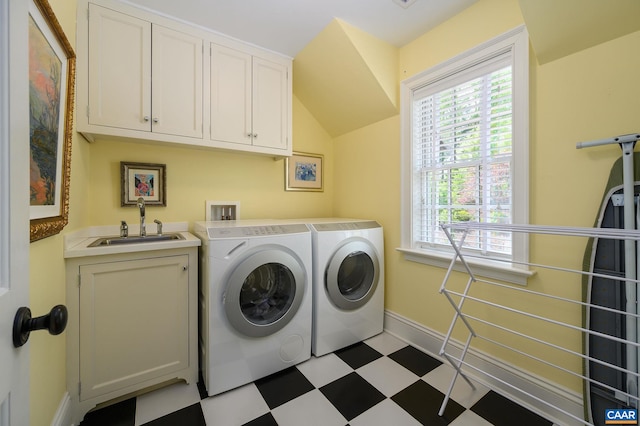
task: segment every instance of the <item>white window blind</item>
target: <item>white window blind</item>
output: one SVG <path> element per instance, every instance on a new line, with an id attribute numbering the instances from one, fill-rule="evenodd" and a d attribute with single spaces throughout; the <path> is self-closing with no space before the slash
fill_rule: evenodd
<path id="1" fill-rule="evenodd" d="M 413 159 L 414 239 L 417 246 L 430 247 L 440 245 L 449 246 L 449 242 L 439 226 L 443 223 L 470 221 L 493 223 L 512 223 L 511 171 L 512 167 L 512 69 L 509 55 L 501 55 L 414 91 L 412 110 L 413 114 Z M 492 233 L 467 235 L 465 248 L 503 256 L 511 256 L 511 235 Z"/>
<path id="2" fill-rule="evenodd" d="M 487 223 L 528 224 L 529 174 L 529 63 L 529 42 L 526 26 L 520 26 L 404 80 L 401 84 L 401 178 L 402 234 L 400 251 L 404 252 L 406 260 L 447 268 L 454 253 L 450 243 L 441 229 L 440 224 L 461 221 L 475 221 Z M 470 261 L 481 267 L 483 276 L 525 285 L 530 272 L 521 262 L 528 262 L 529 250 L 527 235 L 522 233 L 502 233 L 483 230 L 466 236 L 463 249 L 482 256 Z M 493 262 L 497 257 L 508 262 Z"/>

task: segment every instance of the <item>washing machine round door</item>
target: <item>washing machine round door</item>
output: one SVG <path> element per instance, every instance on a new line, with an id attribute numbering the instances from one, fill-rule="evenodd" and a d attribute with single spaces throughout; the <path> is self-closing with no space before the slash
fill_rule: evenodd
<path id="1" fill-rule="evenodd" d="M 378 284 L 379 278 L 379 259 L 373 246 L 366 240 L 354 238 L 345 242 L 334 254 L 328 263 L 325 273 L 325 287 L 329 300 L 337 307 L 344 310 L 354 310 L 366 304 L 373 295 Z"/>
<path id="2" fill-rule="evenodd" d="M 289 323 L 299 309 L 304 295 L 306 284 L 306 274 L 302 262 L 292 253 L 283 248 L 271 248 L 261 250 L 249 255 L 241 260 L 231 274 L 227 282 L 227 289 L 223 298 L 224 309 L 231 325 L 241 334 L 253 337 L 262 337 L 275 333 Z"/>

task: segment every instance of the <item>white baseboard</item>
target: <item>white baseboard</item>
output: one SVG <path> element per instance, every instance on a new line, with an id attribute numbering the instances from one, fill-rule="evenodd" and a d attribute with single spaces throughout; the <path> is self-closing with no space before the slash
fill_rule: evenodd
<path id="1" fill-rule="evenodd" d="M 73 426 L 71 423 L 71 400 L 69 392 L 65 392 L 52 421 L 50 426 Z"/>
<path id="2" fill-rule="evenodd" d="M 547 419 L 563 425 L 582 425 L 585 424 L 563 413 L 566 412 L 582 420 L 584 415 L 582 394 L 540 379 L 523 369 L 487 355 L 470 347 L 464 361 L 474 368 L 462 367 L 462 371 L 471 378 Z M 385 331 L 428 353 L 446 364 L 451 365 L 443 357 L 439 355 L 445 336 L 420 324 L 392 312 L 386 310 L 384 327 Z M 452 339 L 447 348 L 447 353 L 459 358 L 463 344 Z"/>

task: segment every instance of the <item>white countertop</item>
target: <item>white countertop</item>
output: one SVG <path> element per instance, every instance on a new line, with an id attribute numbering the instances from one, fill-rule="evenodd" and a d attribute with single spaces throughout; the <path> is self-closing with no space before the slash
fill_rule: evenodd
<path id="1" fill-rule="evenodd" d="M 120 229 L 118 225 L 89 227 L 81 230 L 69 233 L 64 236 L 64 258 L 69 258 L 104 255 L 127 253 L 200 246 L 202 241 L 192 234 L 188 232 L 188 224 L 185 222 L 163 223 L 163 233 L 180 233 L 185 239 L 149 242 L 130 244 L 123 244 L 95 247 L 88 246 L 99 238 L 108 237 L 119 237 Z M 139 235 L 139 225 L 129 225 L 129 235 L 134 236 Z M 151 233 L 149 228 L 154 229 L 154 224 L 151 227 L 147 226 L 147 235 L 155 235 L 155 232 Z"/>

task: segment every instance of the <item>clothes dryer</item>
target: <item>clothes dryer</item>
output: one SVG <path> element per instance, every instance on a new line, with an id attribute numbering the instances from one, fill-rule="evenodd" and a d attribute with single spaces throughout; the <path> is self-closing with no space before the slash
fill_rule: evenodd
<path id="1" fill-rule="evenodd" d="M 312 353 L 318 357 L 366 339 L 382 332 L 384 319 L 384 255 L 383 228 L 376 221 L 349 219 L 320 219 L 309 223 L 313 236 L 313 306 Z"/>
<path id="2" fill-rule="evenodd" d="M 201 254 L 200 307 L 200 341 L 201 373 L 209 395 L 215 395 L 282 370 L 310 358 L 312 307 L 312 241 L 310 229 L 304 224 L 288 224 L 275 222 L 245 221 L 221 221 L 217 222 L 197 222 L 193 230 L 202 240 Z"/>

